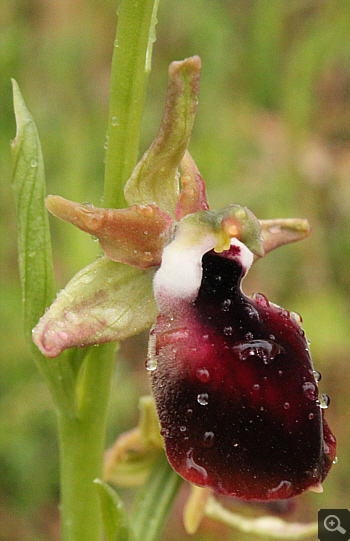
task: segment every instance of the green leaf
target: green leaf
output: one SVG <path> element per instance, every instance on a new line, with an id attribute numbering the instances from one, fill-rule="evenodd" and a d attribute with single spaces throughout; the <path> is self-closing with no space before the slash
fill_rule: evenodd
<path id="1" fill-rule="evenodd" d="M 65 349 L 76 346 L 82 346 L 114 341 L 127 338 L 144 330 L 154 323 L 158 314 L 158 309 L 153 294 L 153 277 L 156 269 L 152 268 L 143 270 L 136 267 L 114 262 L 104 256 L 79 272 L 59 294 L 57 298 L 50 308 L 41 319 L 33 332 L 33 340 L 46 357 L 56 357 Z"/>
<path id="2" fill-rule="evenodd" d="M 11 142 L 13 161 L 13 185 L 15 196 L 18 226 L 19 269 L 23 289 L 24 307 L 24 321 L 27 339 L 31 344 L 31 331 L 41 315 L 54 299 L 56 291 L 52 260 L 48 215 L 44 205 L 45 189 L 45 181 L 44 166 L 40 143 L 34 120 L 26 108 L 17 83 L 13 80 L 13 86 L 14 104 L 17 127 L 16 138 Z"/>
<path id="3" fill-rule="evenodd" d="M 100 499 L 103 524 L 107 541 L 133 541 L 135 538 L 129 524 L 128 517 L 123 502 L 115 491 L 106 483 L 99 479 L 95 479 L 95 483 Z"/>
<path id="4" fill-rule="evenodd" d="M 182 483 L 182 479 L 172 468 L 167 460 L 165 453 L 161 453 L 155 463 L 152 471 L 146 483 L 140 490 L 132 515 L 132 523 L 136 538 L 140 541 L 157 541 L 161 535 L 169 512 Z"/>
<path id="5" fill-rule="evenodd" d="M 177 169 L 188 145 L 194 121 L 197 103 L 201 65 L 199 57 L 195 56 L 182 61 L 170 63 L 169 76 L 165 111 L 161 126 L 156 138 L 149 149 L 135 168 L 124 189 L 124 195 L 129 205 L 137 203 L 142 205 L 154 203 L 162 210 L 174 218 L 176 206 L 179 195 L 179 186 Z"/>
<path id="6" fill-rule="evenodd" d="M 11 146 L 13 161 L 13 172 L 12 179 L 14 191 L 17 217 L 19 266 L 22 287 L 25 336 L 33 357 L 46 380 L 56 405 L 68 415 L 73 415 L 76 410 L 75 377 L 76 366 L 81 362 L 72 354 L 70 360 L 63 358 L 53 366 L 49 365 L 46 358 L 41 354 L 32 342 L 32 329 L 55 297 L 56 292 L 53 268 L 48 217 L 44 202 L 45 194 L 45 183 L 44 166 L 40 143 L 34 120 L 27 109 L 16 81 L 12 79 L 15 112 L 17 127 L 16 138 L 12 141 Z"/>

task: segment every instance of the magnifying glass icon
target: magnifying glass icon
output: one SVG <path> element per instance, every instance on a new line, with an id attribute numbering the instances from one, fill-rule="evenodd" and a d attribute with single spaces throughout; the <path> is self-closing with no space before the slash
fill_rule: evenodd
<path id="1" fill-rule="evenodd" d="M 324 526 L 328 531 L 333 532 L 337 531 L 341 533 L 341 534 L 345 534 L 346 530 L 342 527 L 340 523 L 340 519 L 335 515 L 328 515 L 324 520 Z"/>

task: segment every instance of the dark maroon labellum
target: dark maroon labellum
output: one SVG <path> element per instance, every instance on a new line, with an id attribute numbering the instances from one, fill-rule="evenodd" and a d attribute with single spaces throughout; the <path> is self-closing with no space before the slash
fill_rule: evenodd
<path id="1" fill-rule="evenodd" d="M 336 441 L 324 419 L 324 411 L 320 406 L 317 383 L 306 339 L 298 322 L 286 311 L 272 304 L 262 295 L 256 295 L 254 299 L 247 298 L 241 291 L 242 267 L 227 251 L 220 254 L 209 252 L 202 257 L 203 277 L 196 300 L 174 302 L 172 313 L 160 314 L 151 335 L 151 355 L 157 362 L 157 368 L 151 372 L 151 380 L 169 461 L 180 475 L 197 485 L 211 487 L 217 492 L 245 499 L 267 500 L 293 497 L 311 487 L 317 488 L 326 476 L 335 457 Z"/>

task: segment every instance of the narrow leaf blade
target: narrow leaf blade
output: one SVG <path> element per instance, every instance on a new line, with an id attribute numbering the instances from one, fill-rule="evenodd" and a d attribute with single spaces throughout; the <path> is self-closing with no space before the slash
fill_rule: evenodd
<path id="1" fill-rule="evenodd" d="M 52 301 L 55 295 L 55 283 L 52 260 L 50 236 L 48 218 L 44 203 L 45 191 L 45 179 L 43 159 L 38 135 L 34 121 L 26 107 L 17 83 L 13 80 L 13 87 L 14 103 L 17 127 L 16 139 L 11 143 L 13 159 L 13 176 L 12 180 L 14 189 L 18 223 L 18 242 L 20 275 L 23 289 L 24 309 L 24 323 L 27 338 L 31 345 L 31 331 L 39 318 Z"/>
<path id="2" fill-rule="evenodd" d="M 128 517 L 123 503 L 118 494 L 113 489 L 111 486 L 99 479 L 94 480 L 99 495 L 104 529 L 107 541 L 132 541 L 135 539 L 132 531 L 130 527 Z"/>
<path id="3" fill-rule="evenodd" d="M 45 178 L 43 158 L 37 130 L 33 119 L 26 106 L 16 81 L 12 79 L 15 112 L 17 128 L 16 136 L 11 145 L 13 164 L 12 184 L 14 190 L 17 219 L 19 264 L 20 276 L 22 287 L 24 328 L 27 343 L 34 359 L 39 369 L 45 378 L 55 403 L 61 411 L 68 415 L 76 415 L 75 376 L 73 367 L 80 363 L 73 351 L 69 359 L 61 357 L 55 365 L 49 365 L 46 358 L 41 354 L 32 341 L 32 329 L 55 297 L 56 290 L 52 258 L 48 215 L 44 204 L 45 194 Z"/>

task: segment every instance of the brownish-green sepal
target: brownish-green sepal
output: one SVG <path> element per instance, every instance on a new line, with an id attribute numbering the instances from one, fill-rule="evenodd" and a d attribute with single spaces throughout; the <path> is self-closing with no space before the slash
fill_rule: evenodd
<path id="1" fill-rule="evenodd" d="M 155 269 L 144 270 L 111 261 L 107 257 L 102 257 L 78 273 L 58 295 L 56 299 L 49 309 L 40 320 L 33 332 L 33 341 L 46 357 L 56 357 L 65 349 L 76 346 L 81 347 L 88 345 L 114 341 L 127 338 L 144 330 L 154 323 L 158 314 L 158 310 L 154 299 L 152 285 Z"/>
<path id="2" fill-rule="evenodd" d="M 124 194 L 128 204 L 155 204 L 174 219 L 179 192 L 179 186 L 177 169 L 180 162 L 188 145 L 194 121 L 197 103 L 201 66 L 201 62 L 199 56 L 194 56 L 182 61 L 172 62 L 169 67 L 169 76 L 165 111 L 161 126 L 157 136 L 134 170 L 124 189 Z"/>
<path id="3" fill-rule="evenodd" d="M 125 209 L 106 209 L 83 205 L 70 201 L 58 196 L 50 196 L 46 197 L 46 205 L 49 211 L 57 217 L 74 225 L 80 229 L 98 238 L 102 249 L 107 257 L 111 260 L 143 268 L 160 265 L 163 248 L 169 243 L 172 225 L 172 219 L 155 205 L 134 205 Z"/>
<path id="4" fill-rule="evenodd" d="M 265 254 L 282 245 L 301 240 L 310 235 L 311 229 L 307 219 L 284 219 L 264 220 L 260 220 L 261 232 Z"/>
<path id="5" fill-rule="evenodd" d="M 181 174 L 181 189 L 176 208 L 176 219 L 180 220 L 187 215 L 190 214 L 209 209 L 206 193 L 205 183 L 193 159 L 187 149 L 181 161 L 182 176 Z"/>

